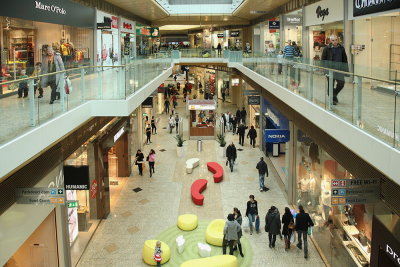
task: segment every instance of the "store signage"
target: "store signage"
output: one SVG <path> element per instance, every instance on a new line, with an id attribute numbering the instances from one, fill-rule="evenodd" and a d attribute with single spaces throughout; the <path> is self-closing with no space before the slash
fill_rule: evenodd
<path id="1" fill-rule="evenodd" d="M 273 112 L 272 111 L 270 108 L 267 108 L 268 117 L 272 120 L 273 123 L 275 123 L 275 125 L 279 127 L 280 123 L 280 121 L 277 115 Z"/>
<path id="2" fill-rule="evenodd" d="M 290 25 L 302 25 L 302 16 L 291 15 L 288 15 L 284 16 L 284 18 L 285 24 Z"/>
<path id="3" fill-rule="evenodd" d="M 395 262 L 397 266 L 400 266 L 400 252 L 397 252 L 393 250 L 395 249 L 391 249 L 393 248 L 387 244 L 386 243 L 385 251 L 388 256 Z"/>
<path id="4" fill-rule="evenodd" d="M 97 194 L 98 186 L 97 180 L 93 180 L 91 184 L 90 190 L 90 194 L 92 199 L 95 199 Z"/>
<path id="5" fill-rule="evenodd" d="M 159 28 L 152 28 L 148 29 L 150 30 L 150 36 L 153 37 L 159 37 Z"/>
<path id="6" fill-rule="evenodd" d="M 111 23 L 107 22 L 103 23 L 97 23 L 97 29 L 100 30 L 107 29 L 111 29 Z"/>
<path id="7" fill-rule="evenodd" d="M 224 34 L 223 33 L 219 33 L 218 35 L 217 33 L 217 37 L 220 38 L 224 38 Z"/>
<path id="8" fill-rule="evenodd" d="M 290 139 L 290 131 L 286 129 L 265 129 L 265 142 L 270 143 L 284 143 L 289 141 Z"/>
<path id="9" fill-rule="evenodd" d="M 244 90 L 243 93 L 243 95 L 248 96 L 255 95 L 259 95 L 259 92 L 255 90 Z"/>
<path id="10" fill-rule="evenodd" d="M 239 37 L 240 35 L 240 31 L 230 31 L 230 37 Z"/>
<path id="11" fill-rule="evenodd" d="M 124 29 L 132 30 L 133 28 L 132 24 L 128 23 L 125 23 L 124 21 L 123 26 Z"/>
<path id="12" fill-rule="evenodd" d="M 35 7 L 36 9 L 40 9 L 42 10 L 51 12 L 60 14 L 65 15 L 67 14 L 67 12 L 64 8 L 56 6 L 57 5 L 49 5 L 43 4 L 43 3 L 39 1 L 35 1 Z"/>
<path id="13" fill-rule="evenodd" d="M 111 24 L 112 28 L 117 29 L 118 29 L 118 17 L 114 16 L 111 17 L 112 21 Z"/>
<path id="14" fill-rule="evenodd" d="M 64 166 L 64 175 L 65 179 L 64 182 L 64 186 L 66 190 L 89 190 L 89 168 L 87 165 L 79 166 L 71 166 L 68 165 Z"/>
<path id="15" fill-rule="evenodd" d="M 381 180 L 372 178 L 373 179 L 333 179 L 331 182 L 332 187 L 352 187 L 363 186 L 361 187 L 370 186 L 378 186 L 380 185 L 380 181 Z"/>
<path id="16" fill-rule="evenodd" d="M 400 8 L 400 1 L 398 0 L 353 0 L 353 15 L 354 17 L 359 16 L 376 13 L 391 10 Z"/>
<path id="17" fill-rule="evenodd" d="M 313 4 L 305 7 L 305 15 L 302 17 L 305 21 L 305 26 L 318 25 L 333 22 L 340 21 L 344 19 L 344 1 L 339 1 L 323 0 Z"/>
<path id="18" fill-rule="evenodd" d="M 92 8 L 78 4 L 68 0 L 13 0 L 1 5 L 0 12 L 0 16 L 19 18 L 29 20 L 78 27 L 82 27 L 93 28 L 93 23 L 95 16 L 95 10 Z"/>
<path id="19" fill-rule="evenodd" d="M 260 105 L 260 96 L 248 96 L 248 105 Z"/>
<path id="20" fill-rule="evenodd" d="M 334 179 L 330 182 L 333 188 L 331 194 L 332 195 L 331 202 L 332 206 L 333 205 L 360 204 L 371 203 L 375 202 L 379 197 L 379 187 L 380 179 Z"/>
<path id="21" fill-rule="evenodd" d="M 145 108 L 153 108 L 153 97 L 147 97 L 142 103 L 142 107 Z"/>
<path id="22" fill-rule="evenodd" d="M 122 127 L 114 136 L 114 143 L 123 135 L 125 131 L 124 127 Z"/>
<path id="23" fill-rule="evenodd" d="M 270 21 L 268 22 L 269 28 L 269 29 L 273 29 L 277 30 L 275 29 L 280 29 L 280 21 Z"/>
<path id="24" fill-rule="evenodd" d="M 297 140 L 300 142 L 305 142 L 310 143 L 314 141 L 310 138 L 312 137 L 307 136 L 303 131 L 299 130 L 298 129 L 297 136 Z"/>

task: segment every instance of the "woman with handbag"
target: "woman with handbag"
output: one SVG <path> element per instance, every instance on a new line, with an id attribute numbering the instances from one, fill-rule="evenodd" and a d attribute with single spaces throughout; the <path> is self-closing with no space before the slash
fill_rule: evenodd
<path id="1" fill-rule="evenodd" d="M 233 211 L 234 219 L 238 222 L 241 227 L 242 224 L 242 216 L 240 210 L 237 210 L 239 209 L 235 207 Z M 234 251 L 238 249 L 239 247 L 239 250 L 241 257 L 244 257 L 240 240 L 241 236 L 242 238 L 243 233 L 241 228 L 240 231 L 238 233 L 237 246 L 234 247 Z"/>
<path id="2" fill-rule="evenodd" d="M 148 156 L 147 155 L 146 162 L 147 160 L 149 164 L 150 176 L 151 178 L 152 176 L 152 174 L 155 173 L 155 168 L 154 170 L 156 154 L 154 150 L 152 149 L 151 149 Z"/>
<path id="3" fill-rule="evenodd" d="M 140 149 L 138 149 L 136 154 L 135 165 L 139 166 L 138 167 L 139 173 L 139 175 L 143 176 L 143 172 L 142 174 L 143 168 L 143 164 L 144 156 Z"/>
<path id="4" fill-rule="evenodd" d="M 284 236 L 285 244 L 285 250 L 286 252 L 289 248 L 290 250 L 290 239 L 294 228 L 295 228 L 293 215 L 291 213 L 289 208 L 287 207 L 285 207 L 285 212 L 282 217 L 282 225 L 283 223 L 282 235 Z"/>

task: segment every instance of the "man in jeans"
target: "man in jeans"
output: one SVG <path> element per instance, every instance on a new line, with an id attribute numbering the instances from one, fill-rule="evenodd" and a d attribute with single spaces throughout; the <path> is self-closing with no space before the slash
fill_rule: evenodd
<path id="1" fill-rule="evenodd" d="M 297 247 L 302 250 L 302 238 L 304 241 L 304 258 L 308 259 L 308 246 L 307 242 L 308 228 L 314 225 L 308 213 L 305 213 L 304 209 L 302 205 L 300 205 L 299 208 L 299 212 L 296 216 L 296 220 L 295 224 L 296 226 L 296 230 L 298 233 L 298 242 Z"/>
<path id="2" fill-rule="evenodd" d="M 266 163 L 263 158 L 263 157 L 260 158 L 260 162 L 257 163 L 256 168 L 258 169 L 259 175 L 259 180 L 260 192 L 264 191 L 265 184 L 264 186 L 265 175 L 267 175 L 268 178 L 268 168 Z"/>

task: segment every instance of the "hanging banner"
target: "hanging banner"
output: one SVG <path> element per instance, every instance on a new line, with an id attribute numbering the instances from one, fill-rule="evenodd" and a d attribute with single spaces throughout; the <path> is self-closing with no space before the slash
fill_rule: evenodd
<path id="1" fill-rule="evenodd" d="M 273 29 L 277 30 L 275 29 L 280 29 L 280 21 L 270 21 L 268 22 L 269 26 L 269 29 Z"/>

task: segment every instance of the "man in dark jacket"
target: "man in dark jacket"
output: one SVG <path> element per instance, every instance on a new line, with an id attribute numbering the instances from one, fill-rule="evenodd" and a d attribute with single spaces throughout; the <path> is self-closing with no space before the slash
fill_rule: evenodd
<path id="1" fill-rule="evenodd" d="M 240 126 L 239 126 L 237 131 L 239 136 L 239 144 L 243 146 L 244 145 L 244 141 L 245 131 L 247 128 L 244 124 L 240 124 Z"/>
<path id="2" fill-rule="evenodd" d="M 248 131 L 247 138 L 251 137 L 250 138 L 250 145 L 253 145 L 253 149 L 255 146 L 256 141 L 257 133 L 254 127 L 255 126 L 251 126 L 251 129 Z"/>
<path id="3" fill-rule="evenodd" d="M 276 235 L 280 234 L 281 224 L 280 215 L 277 208 L 275 206 L 271 206 L 271 207 L 266 215 L 265 220 L 266 224 L 265 227 L 265 231 L 268 232 L 269 242 L 269 247 L 274 249 L 276 240 Z"/>
<path id="4" fill-rule="evenodd" d="M 169 113 L 169 109 L 170 103 L 167 98 L 166 100 L 165 98 L 164 107 L 165 105 L 165 111 L 167 115 Z"/>
<path id="5" fill-rule="evenodd" d="M 259 179 L 260 191 L 261 193 L 264 189 L 265 185 L 264 186 L 265 174 L 268 178 L 268 168 L 266 162 L 265 162 L 263 157 L 261 157 L 260 160 L 261 161 L 257 163 L 256 168 L 258 169 L 259 175 Z"/>
<path id="6" fill-rule="evenodd" d="M 324 67 L 341 71 L 349 72 L 347 55 L 346 54 L 345 49 L 342 45 L 338 43 L 338 37 L 335 35 L 331 35 L 330 38 L 331 43 L 324 48 L 321 59 Z M 341 73 L 333 72 L 333 105 L 335 105 L 339 102 L 337 96 L 344 86 L 345 82 L 345 74 Z M 328 81 L 328 95 L 329 93 L 329 77 L 327 77 Z M 334 86 L 336 80 L 336 87 Z"/>
<path id="7" fill-rule="evenodd" d="M 227 164 L 228 162 L 231 170 L 231 172 L 233 172 L 233 168 L 235 160 L 236 160 L 237 154 L 236 148 L 232 142 L 230 145 L 228 145 L 226 152 L 227 160 Z"/>
<path id="8" fill-rule="evenodd" d="M 246 125 L 246 121 L 247 113 L 244 107 L 243 107 L 241 112 L 239 113 L 241 113 L 240 116 L 243 124 Z"/>
<path id="9" fill-rule="evenodd" d="M 297 247 L 302 250 L 302 239 L 303 237 L 304 245 L 304 258 L 308 258 L 308 246 L 307 242 L 308 228 L 314 225 L 308 213 L 305 213 L 303 206 L 299 205 L 299 212 L 296 216 L 296 220 L 295 224 L 296 226 L 296 230 L 298 233 L 298 240 Z"/>

